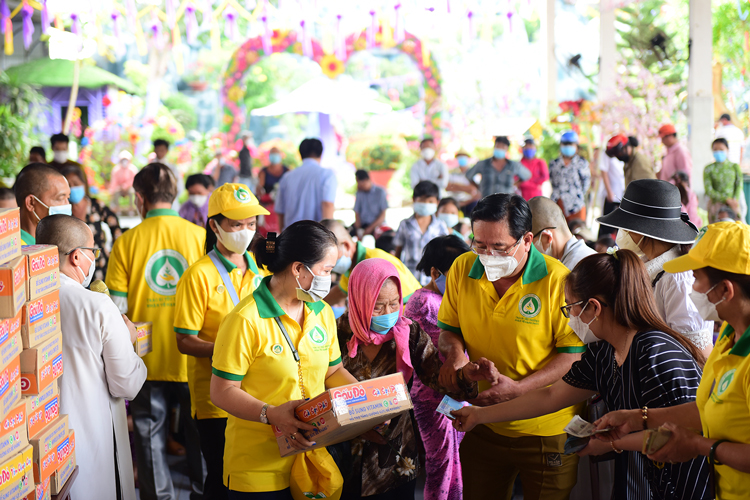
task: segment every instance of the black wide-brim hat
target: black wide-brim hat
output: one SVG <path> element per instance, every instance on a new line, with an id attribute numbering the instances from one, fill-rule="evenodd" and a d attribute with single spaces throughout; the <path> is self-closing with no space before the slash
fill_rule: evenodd
<path id="1" fill-rule="evenodd" d="M 663 180 L 643 179 L 633 181 L 628 185 L 619 207 L 612 212 L 597 219 L 600 224 L 641 234 L 660 241 L 677 244 L 693 244 L 699 230 L 689 220 L 688 215 L 681 210 L 681 199 L 679 189 L 670 183 Z"/>

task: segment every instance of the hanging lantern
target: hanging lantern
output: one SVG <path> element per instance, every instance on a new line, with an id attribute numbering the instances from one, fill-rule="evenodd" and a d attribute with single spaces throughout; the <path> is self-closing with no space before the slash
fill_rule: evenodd
<path id="1" fill-rule="evenodd" d="M 165 0 L 165 6 L 167 22 L 167 25 L 170 30 L 174 28 L 176 21 L 176 9 L 175 5 L 174 0 Z"/>
<path id="2" fill-rule="evenodd" d="M 306 57 L 313 58 L 312 42 L 309 33 L 309 29 L 304 19 L 300 23 L 302 34 L 302 45 L 303 55 Z"/>
<path id="3" fill-rule="evenodd" d="M 157 50 L 162 50 L 164 47 L 164 41 L 162 33 L 162 23 L 154 13 L 149 28 L 154 45 Z"/>
<path id="4" fill-rule="evenodd" d="M 116 41 L 115 53 L 120 58 L 125 52 L 125 48 L 122 39 L 121 32 L 119 26 L 119 14 L 117 11 L 113 11 L 111 15 L 112 23 L 113 34 Z"/>
<path id="5" fill-rule="evenodd" d="M 72 21 L 71 26 L 71 31 L 73 34 L 80 35 L 79 16 L 74 13 L 70 16 Z"/>
<path id="6" fill-rule="evenodd" d="M 126 5 L 126 16 L 128 25 L 128 29 L 132 32 L 136 32 L 136 26 L 138 21 L 137 16 L 138 12 L 135 0 L 127 0 Z"/>
<path id="7" fill-rule="evenodd" d="M 342 20 L 342 14 L 337 15 L 335 46 L 335 55 L 340 61 L 344 61 L 346 58 L 346 48 L 344 36 L 341 24 Z"/>

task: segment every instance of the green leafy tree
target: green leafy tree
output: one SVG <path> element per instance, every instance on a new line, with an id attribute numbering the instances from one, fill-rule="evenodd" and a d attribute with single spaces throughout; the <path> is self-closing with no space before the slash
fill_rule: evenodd
<path id="1" fill-rule="evenodd" d="M 162 101 L 164 105 L 170 112 L 175 120 L 186 130 L 194 130 L 197 125 L 198 118 L 193 105 L 187 96 L 178 92 L 177 93 L 171 94 Z"/>
<path id="2" fill-rule="evenodd" d="M 44 104 L 46 100 L 36 87 L 11 81 L 5 72 L 0 72 L 0 177 L 13 177 L 27 162 L 27 156 L 32 143 L 35 139 L 33 131 L 36 126 Z"/>

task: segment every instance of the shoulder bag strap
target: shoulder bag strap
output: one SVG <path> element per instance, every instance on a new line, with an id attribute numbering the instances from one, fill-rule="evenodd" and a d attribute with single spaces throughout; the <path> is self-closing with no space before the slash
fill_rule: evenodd
<path id="1" fill-rule="evenodd" d="M 215 250 L 211 250 L 208 255 L 217 270 L 232 301 L 234 306 L 237 306 L 239 299 L 237 292 L 224 265 L 219 258 Z"/>
<path id="2" fill-rule="evenodd" d="M 303 399 L 307 398 L 306 393 L 304 387 L 301 364 L 299 354 L 297 350 L 292 342 L 290 337 L 286 329 L 281 321 L 279 317 L 274 317 L 274 319 L 286 340 L 289 347 L 298 366 L 298 372 L 299 386 L 301 393 Z"/>

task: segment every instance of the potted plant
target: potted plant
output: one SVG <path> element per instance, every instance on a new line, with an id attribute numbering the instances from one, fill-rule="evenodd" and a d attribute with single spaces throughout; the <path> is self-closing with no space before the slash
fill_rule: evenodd
<path id="1" fill-rule="evenodd" d="M 405 142 L 400 138 L 380 137 L 374 138 L 368 137 L 352 140 L 347 150 L 347 159 L 361 169 L 369 171 L 371 180 L 378 186 L 387 187 L 396 170 L 405 160 L 406 149 Z"/>

